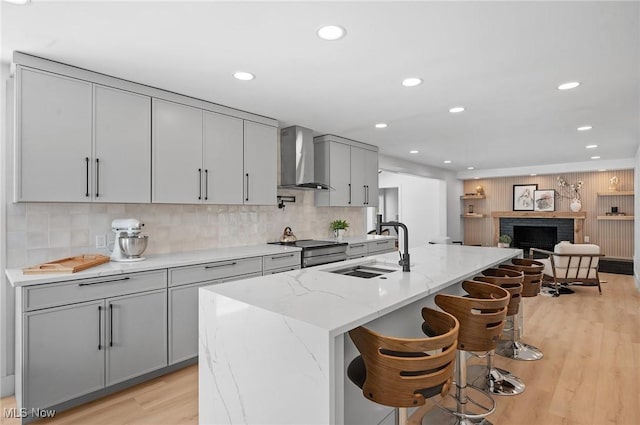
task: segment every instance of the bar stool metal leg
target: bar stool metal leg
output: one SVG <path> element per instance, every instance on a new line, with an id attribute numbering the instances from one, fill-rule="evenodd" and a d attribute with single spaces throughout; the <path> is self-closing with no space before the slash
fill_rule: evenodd
<path id="1" fill-rule="evenodd" d="M 490 402 L 492 407 L 483 406 L 468 396 L 467 372 L 466 357 L 466 352 L 462 350 L 458 350 L 456 360 L 456 389 L 457 411 L 452 413 L 456 416 L 456 420 L 455 425 L 474 425 L 478 424 L 485 425 L 493 425 L 486 417 L 495 411 L 495 402 L 488 393 L 484 393 Z M 478 414 L 473 414 L 468 411 L 467 407 L 470 403 L 484 410 L 486 413 Z"/>
<path id="2" fill-rule="evenodd" d="M 525 389 L 525 384 L 521 379 L 507 370 L 495 367 L 494 363 L 495 357 L 495 350 L 492 350 L 486 354 L 487 361 L 486 365 L 476 365 L 470 366 L 468 374 L 473 385 L 486 391 L 493 395 L 504 396 L 508 396 L 521 394 Z"/>
<path id="3" fill-rule="evenodd" d="M 536 347 L 525 343 L 520 340 L 521 328 L 520 321 L 518 315 L 514 315 L 507 318 L 512 324 L 511 340 L 501 341 L 496 349 L 496 353 L 501 356 L 513 359 L 527 361 L 533 361 L 542 359 L 543 355 L 542 351 Z"/>

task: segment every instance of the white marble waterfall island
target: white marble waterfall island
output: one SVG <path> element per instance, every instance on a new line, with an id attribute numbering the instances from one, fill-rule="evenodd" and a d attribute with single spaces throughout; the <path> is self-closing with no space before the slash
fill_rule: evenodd
<path id="1" fill-rule="evenodd" d="M 521 255 L 521 250 L 450 245 L 431 245 L 411 250 L 411 272 L 403 272 L 397 264 L 398 254 L 394 253 L 200 288 L 199 301 L 199 418 L 201 424 L 375 424 L 388 422 L 391 409 L 377 405 L 364 398 L 359 389 L 346 378 L 346 366 L 358 354 L 348 338 L 348 331 L 360 325 L 396 336 L 415 337 L 422 336 L 420 309 L 425 306 L 434 306 L 433 297 L 437 292 L 460 293 L 459 282 L 485 269 Z M 396 270 L 370 279 L 335 274 L 328 271 L 373 262 L 374 266 Z"/>

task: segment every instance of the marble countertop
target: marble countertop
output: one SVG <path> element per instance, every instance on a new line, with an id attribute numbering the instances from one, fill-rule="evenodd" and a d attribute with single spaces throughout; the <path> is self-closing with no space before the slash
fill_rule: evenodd
<path id="1" fill-rule="evenodd" d="M 199 291 L 208 291 L 257 307 L 316 326 L 336 336 L 472 276 L 487 268 L 522 255 L 522 250 L 516 249 L 436 244 L 411 249 L 411 272 L 403 272 L 397 263 L 398 257 L 396 252 L 261 277 L 203 287 Z M 348 267 L 356 264 L 365 264 L 396 270 L 378 277 L 367 279 L 336 274 L 329 271 Z"/>
<path id="2" fill-rule="evenodd" d="M 382 235 L 370 235 L 366 235 L 354 236 L 344 236 L 342 241 L 351 244 L 363 243 L 367 242 L 383 240 L 392 239 L 396 240 L 396 236 Z M 328 240 L 335 241 L 335 239 L 321 239 L 324 240 Z"/>
<path id="3" fill-rule="evenodd" d="M 6 269 L 6 276 L 13 287 L 98 277 L 184 266 L 236 259 L 275 254 L 287 252 L 301 251 L 301 248 L 278 245 L 263 244 L 251 246 L 224 248 L 167 254 L 148 255 L 144 261 L 132 262 L 111 262 L 82 271 L 76 273 L 23 275 L 22 269 Z"/>

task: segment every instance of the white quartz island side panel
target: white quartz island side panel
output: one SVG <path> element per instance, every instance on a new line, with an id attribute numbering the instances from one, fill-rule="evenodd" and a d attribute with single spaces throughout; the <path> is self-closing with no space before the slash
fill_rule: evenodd
<path id="1" fill-rule="evenodd" d="M 445 291 L 456 293 L 459 282 L 485 269 L 522 255 L 522 250 L 451 245 L 430 245 L 411 249 L 411 273 L 402 272 L 397 263 L 397 252 L 388 254 L 326 265 L 226 284 L 213 285 L 200 289 L 200 366 L 199 370 L 200 424 L 333 424 L 354 423 L 354 419 L 345 407 L 345 384 L 345 367 L 352 358 L 345 358 L 345 352 L 352 353 L 346 332 L 360 325 L 371 324 L 379 331 L 383 329 L 387 317 L 394 322 L 389 329 L 404 334 L 404 329 L 396 329 L 399 317 L 413 328 L 420 328 L 419 306 L 433 305 L 432 300 L 434 293 Z M 381 277 L 364 279 L 336 274 L 327 271 L 373 261 L 377 267 L 393 268 L 397 270 Z"/>

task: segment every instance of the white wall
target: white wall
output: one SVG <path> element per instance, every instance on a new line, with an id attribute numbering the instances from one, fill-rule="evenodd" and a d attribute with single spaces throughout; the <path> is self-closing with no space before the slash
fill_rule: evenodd
<path id="1" fill-rule="evenodd" d="M 463 181 L 458 178 L 455 172 L 439 168 L 411 162 L 405 160 L 384 155 L 379 155 L 379 168 L 389 171 L 393 171 L 411 175 L 426 177 L 441 180 L 446 185 L 445 193 L 447 217 L 445 234 L 453 240 L 462 240 L 462 231 L 460 215 L 461 213 L 461 206 L 460 197 L 463 193 Z"/>
<path id="2" fill-rule="evenodd" d="M 409 247 L 424 246 L 431 240 L 441 237 L 446 236 L 447 224 L 446 183 L 442 180 L 386 171 L 383 169 L 379 176 L 379 188 L 398 188 L 398 207 L 399 221 L 407 225 L 409 232 Z M 404 236 L 400 230 L 401 247 Z"/>

